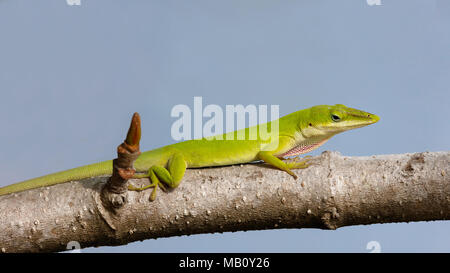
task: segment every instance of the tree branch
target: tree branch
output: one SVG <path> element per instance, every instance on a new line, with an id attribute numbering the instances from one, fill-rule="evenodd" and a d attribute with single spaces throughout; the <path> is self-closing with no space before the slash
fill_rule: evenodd
<path id="1" fill-rule="evenodd" d="M 295 171 L 300 178 L 296 180 L 284 172 L 259 164 L 188 170 L 180 186 L 171 192 L 159 191 L 155 202 L 149 202 L 150 190 L 140 192 L 128 191 L 128 202 L 117 212 L 105 221 L 105 214 L 110 214 L 102 205 L 100 192 L 109 177 L 98 177 L 30 190 L 0 197 L 0 251 L 5 252 L 51 252 L 65 250 L 69 241 L 77 241 L 83 247 L 127 244 L 137 240 L 202 233 L 283 228 L 311 228 L 334 229 L 344 226 L 378 223 L 441 220 L 450 219 L 450 152 L 429 152 L 413 154 L 385 155 L 366 157 L 346 157 L 334 152 L 326 152 L 312 159 L 313 165 L 305 169 Z M 134 184 L 148 183 L 147 179 L 131 180 Z"/>

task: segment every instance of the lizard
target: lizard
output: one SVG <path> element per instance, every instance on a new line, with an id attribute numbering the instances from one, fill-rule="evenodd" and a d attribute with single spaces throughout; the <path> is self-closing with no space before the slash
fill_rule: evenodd
<path id="1" fill-rule="evenodd" d="M 129 184 L 127 189 L 137 191 L 154 188 L 149 200 L 155 200 L 158 186 L 164 190 L 166 186 L 176 189 L 182 180 L 187 168 L 196 168 L 242 164 L 257 161 L 262 161 L 278 169 L 286 172 L 297 180 L 297 175 L 291 170 L 309 167 L 308 159 L 290 158 L 315 150 L 326 142 L 333 136 L 342 132 L 376 123 L 380 118 L 376 115 L 340 104 L 334 105 L 318 105 L 289 114 L 276 120 L 239 130 L 214 136 L 183 141 L 141 153 L 133 165 L 137 173 L 134 178 L 148 177 L 150 181 L 148 185 L 139 188 Z M 46 175 L 0 188 L 0 196 L 12 193 L 96 176 L 112 174 L 112 160 L 100 162 Z M 276 121 L 278 129 L 275 140 L 253 135 L 265 125 L 265 129 L 274 127 Z M 245 135 L 244 139 L 236 139 L 239 134 Z M 278 145 L 269 146 L 272 142 Z"/>

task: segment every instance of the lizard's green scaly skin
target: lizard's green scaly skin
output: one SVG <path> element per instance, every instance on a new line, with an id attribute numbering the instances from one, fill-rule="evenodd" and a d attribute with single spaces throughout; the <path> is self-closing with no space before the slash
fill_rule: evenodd
<path id="1" fill-rule="evenodd" d="M 379 116 L 338 104 L 333 106 L 325 105 L 319 105 L 292 113 L 283 117 L 278 120 L 279 132 L 277 147 L 266 149 L 269 141 L 263 140 L 257 135 L 252 135 L 255 131 L 249 128 L 225 134 L 221 138 L 211 139 L 207 138 L 186 141 L 143 152 L 135 162 L 134 166 L 137 172 L 148 172 L 152 184 L 143 188 L 137 188 L 129 186 L 130 190 L 142 190 L 147 188 L 166 185 L 173 188 L 177 187 L 182 180 L 186 168 L 192 168 L 238 164 L 261 160 L 289 173 L 296 178 L 291 169 L 307 167 L 306 160 L 285 162 L 281 159 L 286 156 L 294 156 L 314 150 L 336 134 L 341 132 L 375 123 L 379 120 Z M 0 188 L 0 195 L 77 180 L 95 176 L 112 174 L 112 160 L 109 160 L 43 176 Z M 238 140 L 238 133 L 245 132 L 246 136 L 245 140 Z M 269 131 L 274 121 L 267 123 Z M 151 198 L 154 199 L 156 191 L 154 190 Z M 233 140 L 226 140 L 234 136 Z"/>

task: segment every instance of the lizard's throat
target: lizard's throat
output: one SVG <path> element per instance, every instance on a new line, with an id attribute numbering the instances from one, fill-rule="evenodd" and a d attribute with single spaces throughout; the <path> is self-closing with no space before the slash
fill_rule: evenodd
<path id="1" fill-rule="evenodd" d="M 301 142 L 303 143 L 299 144 L 293 148 L 284 153 L 279 155 L 280 157 L 295 156 L 302 154 L 304 154 L 316 149 L 322 145 L 327 141 L 328 141 L 330 137 L 322 140 L 306 142 Z"/>

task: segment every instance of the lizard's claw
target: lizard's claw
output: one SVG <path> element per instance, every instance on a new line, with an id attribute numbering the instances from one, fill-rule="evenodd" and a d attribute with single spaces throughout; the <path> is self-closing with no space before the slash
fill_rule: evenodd
<path id="1" fill-rule="evenodd" d="M 141 191 L 145 190 L 149 188 L 155 187 L 157 185 L 154 183 L 141 187 L 135 187 L 134 185 L 130 184 L 128 186 L 128 190 L 135 191 Z"/>
<path id="2" fill-rule="evenodd" d="M 301 159 L 298 157 L 296 157 L 287 161 L 286 164 L 289 168 L 290 169 L 301 169 L 306 168 L 309 166 L 308 161 L 310 160 L 311 156 L 306 156 L 305 158 Z"/>
<path id="3" fill-rule="evenodd" d="M 158 186 L 165 192 L 167 191 L 166 187 L 160 182 L 154 182 L 150 184 L 142 187 L 136 187 L 133 185 L 129 184 L 128 186 L 128 190 L 135 191 L 142 191 L 151 188 L 153 188 L 152 192 L 149 199 L 151 200 L 149 201 L 154 201 L 156 198 L 156 193 Z"/>

